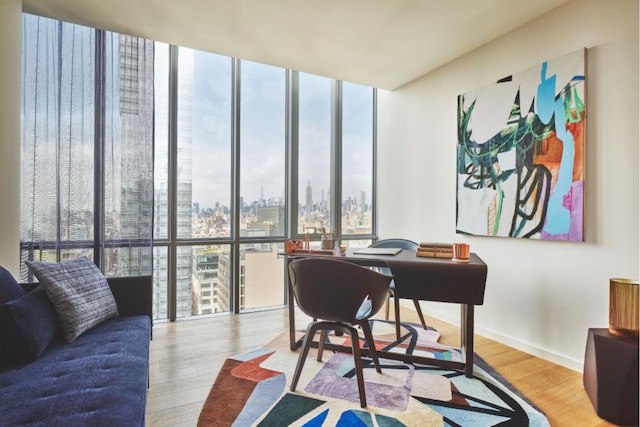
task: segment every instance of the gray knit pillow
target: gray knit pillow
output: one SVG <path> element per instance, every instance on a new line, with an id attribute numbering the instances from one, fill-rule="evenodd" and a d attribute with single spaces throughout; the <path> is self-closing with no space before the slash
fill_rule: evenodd
<path id="1" fill-rule="evenodd" d="M 116 302 L 104 275 L 90 259 L 84 257 L 64 262 L 44 262 L 24 261 L 45 289 L 49 298 L 56 309 L 63 337 L 67 342 L 71 342 L 84 332 L 107 319 L 118 315 Z"/>

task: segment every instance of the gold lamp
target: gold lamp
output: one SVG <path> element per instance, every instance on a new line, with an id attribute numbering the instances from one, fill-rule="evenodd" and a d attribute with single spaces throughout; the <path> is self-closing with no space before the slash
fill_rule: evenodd
<path id="1" fill-rule="evenodd" d="M 609 332 L 615 335 L 627 337 L 638 337 L 640 332 L 639 317 L 639 282 L 633 280 L 621 278 L 610 278 L 609 325 Z"/>

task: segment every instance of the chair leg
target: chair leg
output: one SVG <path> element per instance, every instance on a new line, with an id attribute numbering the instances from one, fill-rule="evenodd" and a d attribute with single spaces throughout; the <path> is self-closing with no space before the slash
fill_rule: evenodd
<path id="1" fill-rule="evenodd" d="M 308 326 L 303 342 L 302 347 L 296 366 L 292 380 L 290 388 L 291 392 L 295 391 L 296 386 L 298 381 L 307 356 L 309 351 L 310 346 L 313 340 L 313 337 L 319 326 L 317 323 L 313 323 Z"/>
<path id="2" fill-rule="evenodd" d="M 392 296 L 390 292 L 389 294 L 385 305 L 385 320 L 387 320 L 389 319 L 390 305 L 390 300 Z"/>
<path id="3" fill-rule="evenodd" d="M 369 322 L 366 320 L 359 323 L 363 331 L 365 337 L 365 341 L 377 372 L 380 373 L 382 372 L 379 362 L 378 354 L 373 337 Z"/>
<path id="4" fill-rule="evenodd" d="M 355 366 L 358 387 L 359 391 L 360 405 L 363 409 L 367 406 L 366 399 L 363 370 L 361 354 L 360 352 L 359 339 L 357 331 L 355 328 L 350 328 L 349 330 L 351 337 L 353 354 Z"/>
<path id="5" fill-rule="evenodd" d="M 424 329 L 426 330 L 427 328 L 421 308 L 418 299 L 413 299 L 414 305 L 418 314 L 420 320 L 423 328 Z"/>
<path id="6" fill-rule="evenodd" d="M 329 332 L 325 329 L 322 329 L 320 333 L 320 339 L 318 344 L 317 353 L 317 361 L 322 361 L 322 358 L 325 341 L 327 337 L 327 332 Z"/>
<path id="7" fill-rule="evenodd" d="M 400 327 L 401 323 L 400 318 L 400 311 L 399 298 L 397 298 L 394 294 L 394 300 L 395 318 L 396 336 L 398 341 L 400 341 L 401 337 L 400 332 Z"/>

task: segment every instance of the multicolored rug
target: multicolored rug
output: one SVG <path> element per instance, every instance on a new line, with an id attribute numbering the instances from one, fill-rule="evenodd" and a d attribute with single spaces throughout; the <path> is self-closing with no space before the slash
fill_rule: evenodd
<path id="1" fill-rule="evenodd" d="M 264 347 L 227 359 L 219 373 L 205 402 L 198 421 L 198 426 L 239 426 L 303 426 L 310 427 L 341 426 L 384 427 L 407 426 L 525 426 L 544 427 L 549 425 L 547 418 L 483 361 L 478 357 L 474 369 L 474 378 L 468 378 L 460 371 L 429 366 L 405 364 L 381 358 L 382 374 L 377 373 L 371 362 L 364 358 L 365 385 L 368 407 L 360 408 L 353 358 L 350 354 L 324 352 L 323 362 L 316 361 L 315 354 L 310 353 L 295 392 L 289 392 L 289 386 L 299 354 L 288 349 L 288 334 L 283 333 Z M 404 324 L 404 335 L 400 343 L 395 340 L 395 329 L 391 322 L 375 320 L 372 325 L 376 346 L 384 351 L 410 352 L 447 360 L 462 360 L 458 350 L 437 343 L 440 334 L 433 330 L 426 331 L 414 324 Z M 329 339 L 336 343 L 346 343 L 346 338 L 333 336 Z"/>

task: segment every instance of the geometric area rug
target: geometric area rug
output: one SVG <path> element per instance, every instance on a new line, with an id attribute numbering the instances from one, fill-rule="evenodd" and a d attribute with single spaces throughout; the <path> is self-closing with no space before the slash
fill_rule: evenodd
<path id="1" fill-rule="evenodd" d="M 549 422 L 545 416 L 510 384 L 476 355 L 472 378 L 467 378 L 462 370 L 417 364 L 408 364 L 380 357 L 382 374 L 377 373 L 371 361 L 362 359 L 368 408 L 360 408 L 353 358 L 350 354 L 325 351 L 322 362 L 318 362 L 312 348 L 305 364 L 295 392 L 290 392 L 289 388 L 299 353 L 289 350 L 288 333 L 282 333 L 265 346 L 230 358 L 225 361 L 206 399 L 198 420 L 198 427 L 249 426 L 361 427 L 432 426 L 470 426 L 549 427 Z M 403 322 L 403 338 L 398 342 L 395 338 L 395 328 L 392 322 L 381 320 L 372 320 L 372 329 L 378 351 L 403 352 L 450 360 L 461 360 L 460 350 L 437 343 L 440 334 L 432 329 L 426 331 L 417 325 Z M 345 336 L 330 336 L 330 342 L 349 344 Z"/>

